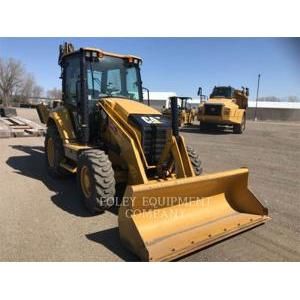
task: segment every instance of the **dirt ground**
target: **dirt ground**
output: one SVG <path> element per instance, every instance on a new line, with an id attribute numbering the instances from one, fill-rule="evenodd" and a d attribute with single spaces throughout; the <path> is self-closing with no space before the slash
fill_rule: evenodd
<path id="1" fill-rule="evenodd" d="M 54 180 L 48 176 L 44 165 L 43 138 L 20 138 L 0 139 L 0 261 L 134 261 L 138 259 L 121 246 L 118 235 L 116 211 L 112 211 L 98 216 L 90 216 L 81 203 L 76 187 L 76 180 L 72 177 L 66 180 Z M 197 127 L 184 129 L 182 131 L 187 143 L 197 150 L 203 162 L 203 167 L 206 173 L 231 169 L 243 166 L 250 167 L 250 189 L 269 210 L 272 220 L 264 225 L 182 258 L 181 261 L 300 261 L 300 124 L 260 122 L 248 122 L 244 135 L 234 135 L 227 132 L 214 132 L 200 133 Z M 38 120 L 34 110 L 19 110 L 19 115 L 34 120 Z"/>

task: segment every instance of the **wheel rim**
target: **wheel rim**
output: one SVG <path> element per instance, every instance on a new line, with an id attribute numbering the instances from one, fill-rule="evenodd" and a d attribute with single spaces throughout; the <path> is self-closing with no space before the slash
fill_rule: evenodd
<path id="1" fill-rule="evenodd" d="M 87 166 L 83 166 L 81 170 L 80 177 L 81 185 L 83 193 L 86 198 L 90 198 L 92 194 L 92 182 L 90 174 L 90 172 Z"/>
<path id="2" fill-rule="evenodd" d="M 47 142 L 47 154 L 48 162 L 50 167 L 54 167 L 54 143 L 52 138 L 50 137 Z"/>

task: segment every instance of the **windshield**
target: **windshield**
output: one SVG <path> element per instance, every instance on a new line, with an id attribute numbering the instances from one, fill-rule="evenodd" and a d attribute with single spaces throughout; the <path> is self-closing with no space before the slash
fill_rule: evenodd
<path id="1" fill-rule="evenodd" d="M 228 98 L 232 98 L 233 96 L 233 88 L 229 87 L 215 87 L 211 95 L 210 94 L 210 98 L 221 97 Z"/>
<path id="2" fill-rule="evenodd" d="M 189 109 L 187 110 L 191 109 L 191 100 L 193 99 L 189 98 L 178 98 L 181 99 L 181 108 L 184 109 Z"/>
<path id="3" fill-rule="evenodd" d="M 102 57 L 104 58 L 87 58 L 87 71 L 88 93 L 88 100 L 96 100 L 102 97 L 121 97 L 128 98 L 133 100 L 142 101 L 142 92 L 140 76 L 138 64 L 129 63 L 127 60 L 119 58 L 107 56 Z"/>
<path id="4" fill-rule="evenodd" d="M 177 103 L 178 109 L 191 109 L 192 105 L 192 103 L 190 102 L 192 99 L 193 98 L 189 98 L 177 97 Z M 171 107 L 171 100 L 169 99 L 168 103 L 168 107 Z"/>

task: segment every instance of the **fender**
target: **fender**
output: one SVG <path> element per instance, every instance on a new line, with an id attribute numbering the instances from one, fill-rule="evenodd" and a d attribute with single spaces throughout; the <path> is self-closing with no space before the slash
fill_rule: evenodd
<path id="1" fill-rule="evenodd" d="M 51 111 L 49 114 L 49 117 L 47 121 L 47 127 L 49 124 L 49 122 L 54 122 L 64 143 L 69 143 L 71 139 L 72 140 L 76 140 L 76 137 L 69 112 L 66 108 L 62 107 L 59 108 L 59 109 Z"/>
<path id="2" fill-rule="evenodd" d="M 246 111 L 243 109 L 238 109 L 235 113 L 234 117 L 235 121 L 239 123 L 239 125 L 242 121 L 244 115 L 246 115 Z"/>

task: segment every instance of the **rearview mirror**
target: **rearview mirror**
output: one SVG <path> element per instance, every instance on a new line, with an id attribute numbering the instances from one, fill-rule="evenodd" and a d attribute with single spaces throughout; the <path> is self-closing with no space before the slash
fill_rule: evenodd
<path id="1" fill-rule="evenodd" d="M 149 107 L 150 105 L 150 92 L 148 88 L 144 87 L 142 87 L 142 90 L 145 90 L 147 93 L 147 103 Z"/>

